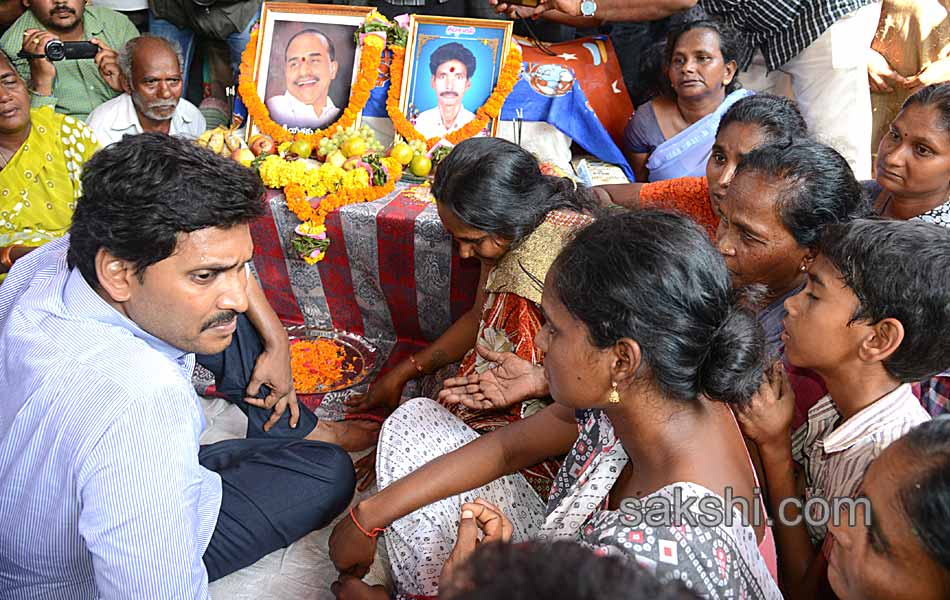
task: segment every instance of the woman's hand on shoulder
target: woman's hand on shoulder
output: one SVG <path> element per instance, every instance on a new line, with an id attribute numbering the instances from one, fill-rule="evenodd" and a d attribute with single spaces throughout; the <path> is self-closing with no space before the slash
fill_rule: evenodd
<path id="1" fill-rule="evenodd" d="M 548 392 L 547 381 L 542 367 L 525 360 L 510 352 L 500 353 L 491 351 L 481 346 L 476 346 L 476 350 L 481 357 L 497 365 L 484 372 L 445 380 L 443 389 L 439 392 L 439 401 L 446 405 L 461 404 L 473 410 L 501 410 L 528 399 L 546 396 Z"/>
<path id="2" fill-rule="evenodd" d="M 766 373 L 766 379 L 748 404 L 737 406 L 735 410 L 737 420 L 744 435 L 755 442 L 761 451 L 790 447 L 791 443 L 791 425 L 794 419 L 795 405 L 795 396 L 782 363 L 778 360 Z"/>

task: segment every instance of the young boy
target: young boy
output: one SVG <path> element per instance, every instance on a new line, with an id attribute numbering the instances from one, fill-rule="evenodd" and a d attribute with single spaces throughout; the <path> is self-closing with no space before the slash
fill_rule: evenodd
<path id="1" fill-rule="evenodd" d="M 825 536 L 836 498 L 854 498 L 858 493 L 867 466 L 892 442 L 929 417 L 911 390 L 910 383 L 925 379 L 950 367 L 950 230 L 924 222 L 862 220 L 830 227 L 824 235 L 804 289 L 785 303 L 788 314 L 784 321 L 785 358 L 793 365 L 813 370 L 822 376 L 830 393 L 809 410 L 806 424 L 789 437 L 794 410 L 794 396 L 779 364 L 752 403 L 736 412 L 744 433 L 756 444 L 764 473 L 780 558 L 782 591 L 792 598 L 822 578 L 824 559 L 816 560 L 816 549 Z M 804 504 L 786 501 L 790 498 L 804 500 Z"/>

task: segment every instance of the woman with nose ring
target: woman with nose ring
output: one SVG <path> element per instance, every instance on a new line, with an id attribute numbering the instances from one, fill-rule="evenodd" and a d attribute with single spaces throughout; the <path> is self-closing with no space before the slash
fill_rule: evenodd
<path id="1" fill-rule="evenodd" d="M 437 375 L 448 377 L 438 399 L 475 432 L 484 434 L 535 413 L 548 403 L 536 389 L 544 377 L 536 369 L 544 357 L 533 340 L 545 322 L 540 310 L 541 284 L 551 263 L 576 230 L 589 224 L 595 203 L 589 191 L 576 187 L 570 179 L 543 174 L 535 157 L 517 145 L 497 138 L 473 138 L 459 143 L 439 167 L 432 188 L 442 225 L 456 241 L 461 258 L 477 258 L 481 264 L 481 275 L 473 307 L 429 346 L 404 360 L 372 384 L 368 394 L 347 400 L 348 410 L 357 414 L 381 407 L 391 412 L 400 404 L 402 391 L 409 381 L 436 372 L 461 360 L 460 368 Z M 523 470 L 529 481 L 542 497 L 549 489 L 558 464 L 551 461 Z M 506 395 L 481 394 L 460 396 L 452 392 L 463 389 L 496 363 L 498 367 L 479 383 L 496 391 L 504 385 Z M 365 489 L 374 479 L 375 452 L 357 462 L 357 476 L 362 482 L 359 489 Z M 526 367 L 516 371 L 506 370 L 502 356 L 520 359 Z"/>
<path id="2" fill-rule="evenodd" d="M 665 72 L 669 85 L 668 93 L 657 97 L 638 108 L 625 131 L 625 150 L 638 182 L 658 181 L 680 177 L 703 175 L 720 117 L 734 103 L 753 92 L 742 89 L 735 77 L 740 44 L 736 34 L 729 26 L 710 20 L 700 20 L 688 23 L 672 32 L 667 40 Z"/>

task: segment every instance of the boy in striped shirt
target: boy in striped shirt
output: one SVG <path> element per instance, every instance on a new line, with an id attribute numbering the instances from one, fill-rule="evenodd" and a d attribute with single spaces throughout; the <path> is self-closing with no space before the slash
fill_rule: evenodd
<path id="1" fill-rule="evenodd" d="M 755 442 L 764 472 L 779 552 L 783 593 L 794 596 L 824 579 L 825 564 L 816 551 L 827 533 L 827 520 L 839 516 L 833 513 L 836 499 L 857 497 L 867 466 L 890 444 L 916 425 L 931 418 L 911 391 L 911 385 L 950 367 L 950 288 L 934 282 L 950 281 L 950 231 L 935 225 L 915 222 L 861 220 L 829 228 L 810 267 L 806 287 L 784 304 L 788 311 L 782 336 L 788 361 L 794 366 L 811 369 L 821 375 L 830 393 L 809 410 L 806 424 L 789 436 L 795 405 L 794 395 L 779 365 L 751 404 L 738 412 L 744 434 Z"/>

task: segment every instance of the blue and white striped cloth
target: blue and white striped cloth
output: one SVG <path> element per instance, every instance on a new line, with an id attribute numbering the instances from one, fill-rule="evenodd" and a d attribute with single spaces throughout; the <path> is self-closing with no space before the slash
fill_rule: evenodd
<path id="1" fill-rule="evenodd" d="M 221 478 L 198 465 L 199 436 L 204 424 L 199 401 L 189 383 L 194 358 L 145 332 L 98 296 L 77 271 L 66 268 L 67 238 L 51 243 L 20 260 L 0 288 L 0 598 L 40 600 L 208 598 L 207 572 L 201 559 L 214 530 L 221 499 Z"/>

